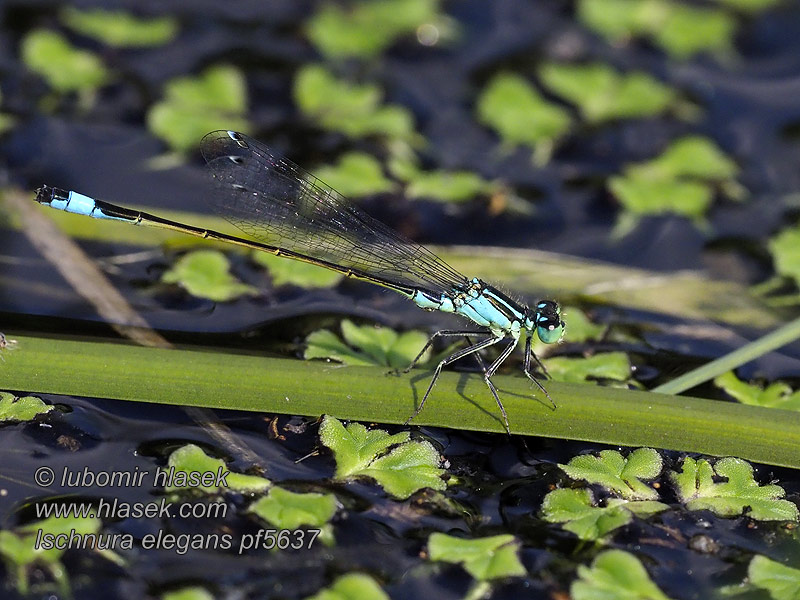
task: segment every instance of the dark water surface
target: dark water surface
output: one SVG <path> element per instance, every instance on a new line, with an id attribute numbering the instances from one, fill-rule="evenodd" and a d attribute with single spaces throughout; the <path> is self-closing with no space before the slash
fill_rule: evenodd
<path id="1" fill-rule="evenodd" d="M 455 206 L 385 193 L 359 202 L 368 211 L 418 242 L 535 248 L 665 273 L 691 269 L 750 285 L 775 274 L 765 240 L 797 220 L 800 172 L 800 2 L 788 1 L 758 16 L 740 17 L 735 56 L 725 61 L 707 55 L 677 62 L 647 42 L 610 45 L 577 23 L 572 1 L 459 0 L 443 3 L 443 11 L 457 22 L 462 33 L 455 42 L 426 49 L 410 36 L 390 46 L 378 60 L 338 64 L 341 73 L 382 86 L 386 102 L 407 107 L 427 145 L 418 151 L 426 168 L 469 170 L 505 183 L 522 198 L 526 211 L 493 212 L 486 197 Z M 446 459 L 458 484 L 447 489 L 448 506 L 429 490 L 396 502 L 371 482 L 332 483 L 336 463 L 327 450 L 295 462 L 318 449 L 318 422 L 298 417 L 216 411 L 216 416 L 267 465 L 266 477 L 291 491 L 332 491 L 341 506 L 332 520 L 336 544 L 297 552 L 254 551 L 240 555 L 211 550 L 126 552 L 124 567 L 90 552 L 67 552 L 63 561 L 77 598 L 155 598 L 187 584 L 204 585 L 218 598 L 303 598 L 315 594 L 341 574 L 356 571 L 371 574 L 392 598 L 461 598 L 470 590 L 471 579 L 461 567 L 424 560 L 428 535 L 436 531 L 474 537 L 511 533 L 521 541 L 520 559 L 530 575 L 494 584 L 491 598 L 566 598 L 578 565 L 589 565 L 601 549 L 540 518 L 542 499 L 552 489 L 576 485 L 556 466 L 577 455 L 607 449 L 601 445 L 422 428 L 412 435 L 430 440 Z M 172 42 L 152 48 L 119 51 L 73 33 L 73 42 L 98 53 L 118 74 L 87 112 L 70 94 L 53 99 L 45 83 L 21 63 L 19 45 L 36 26 L 60 29 L 57 2 L 7 0 L 0 5 L 0 87 L 3 110 L 17 121 L 0 139 L 0 171 L 6 184 L 31 191 L 43 183 L 119 203 L 201 212 L 209 179 L 196 152 L 181 166 L 153 170 L 151 161 L 168 150 L 146 127 L 145 114 L 170 80 L 221 62 L 238 66 L 247 78 L 251 133 L 305 167 L 336 162 L 345 151 L 357 149 L 385 159 L 388 150 L 376 139 L 356 140 L 320 129 L 299 111 L 292 97 L 292 78 L 301 65 L 322 60 L 303 35 L 303 25 L 320 4 L 308 1 L 193 2 L 169 7 L 160 2 L 75 3 L 81 7 L 112 6 L 148 15 L 175 14 L 181 31 Z M 324 326 L 334 328 L 342 317 L 395 327 L 432 330 L 454 325 L 445 315 L 425 313 L 400 297 L 363 283 L 346 281 L 331 289 L 305 290 L 295 286 L 271 287 L 268 277 L 247 258 L 232 256 L 234 274 L 262 290 L 258 296 L 219 304 L 156 285 L 177 254 L 169 249 L 111 269 L 110 280 L 148 321 L 172 342 L 298 356 L 305 334 Z M 189 442 L 230 461 L 232 471 L 254 471 L 254 465 L 230 453 L 178 408 L 43 394 L 59 411 L 33 422 L 0 428 L 0 529 L 10 529 L 33 520 L 35 503 L 73 500 L 98 502 L 109 490 L 38 489 L 31 481 L 38 466 L 130 470 L 163 467 L 170 452 Z M 526 147 L 501 152 L 496 135 L 474 118 L 474 98 L 495 73 L 505 70 L 531 75 L 541 59 L 605 62 L 624 70 L 643 70 L 676 87 L 703 111 L 694 123 L 665 116 L 594 126 L 579 123 L 557 147 L 549 164 L 536 168 Z M 635 552 L 656 584 L 671 598 L 709 598 L 722 586 L 741 583 L 753 554 L 764 554 L 800 566 L 797 534 L 784 525 L 688 511 L 666 492 L 673 509 L 615 530 L 608 547 Z M 747 202 L 714 201 L 705 231 L 681 216 L 648 216 L 624 239 L 610 239 L 620 208 L 603 183 L 626 164 L 655 157 L 674 138 L 690 133 L 709 136 L 740 165 L 738 180 L 750 192 Z M 115 335 L 90 305 L 39 256 L 22 233 L 5 227 L 0 238 L 0 330 L 40 335 L 67 334 L 102 340 Z M 639 361 L 638 380 L 649 385 L 730 350 L 758 335 L 758 323 L 725 340 L 702 340 L 675 333 L 682 321 L 653 311 L 630 311 L 582 305 L 601 321 L 628 324 L 637 341 L 611 347 L 630 351 Z M 160 530 L 181 533 L 247 532 L 256 526 L 242 512 L 250 498 L 229 493 L 227 519 L 127 519 L 104 523 L 104 531 L 140 536 Z M 799 379 L 800 346 L 795 344 L 743 369 L 739 375 Z M 795 504 L 800 498 L 800 479 L 794 471 L 756 465 L 756 482 L 778 481 Z M 93 257 L 112 257 L 140 250 L 124 244 L 85 241 L 80 244 Z M 126 502 L 150 502 L 163 493 L 145 486 L 119 492 Z M 34 569 L 30 574 L 36 590 L 48 590 L 46 573 Z M 6 564 L 0 597 L 16 597 Z M 663 451 L 665 466 L 677 470 L 684 455 Z M 693 393 L 722 398 L 722 392 L 708 385 Z M 586 344 L 576 354 L 599 349 Z"/>

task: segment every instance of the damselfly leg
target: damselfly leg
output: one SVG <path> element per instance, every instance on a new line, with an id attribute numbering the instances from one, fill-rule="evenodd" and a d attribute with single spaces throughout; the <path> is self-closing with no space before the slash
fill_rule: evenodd
<path id="1" fill-rule="evenodd" d="M 407 424 L 417 416 L 421 411 L 441 373 L 443 367 L 465 357 L 478 352 L 483 349 L 498 343 L 505 339 L 504 337 L 489 337 L 473 345 L 458 351 L 439 362 L 429 385 L 419 405 L 413 414 L 406 420 L 405 424 Z M 500 404 L 499 398 L 491 385 L 490 388 Z M 457 335 L 464 335 L 463 331 Z"/>
<path id="2" fill-rule="evenodd" d="M 486 331 L 441 330 L 434 333 L 428 340 L 426 344 L 410 364 L 409 366 L 402 370 L 402 373 L 409 373 L 418 363 L 421 358 L 438 337 L 449 337 L 464 336 L 470 345 L 471 343 L 469 337 L 465 337 L 471 335 L 487 335 Z"/>
<path id="3" fill-rule="evenodd" d="M 545 388 L 531 372 L 531 357 L 535 360 L 545 377 L 549 378 L 548 372 L 543 364 L 532 350 L 532 337 L 528 336 L 526 340 L 524 361 L 523 366 L 523 371 L 528 378 L 543 392 L 555 409 L 557 406 Z"/>
<path id="4" fill-rule="evenodd" d="M 413 369 L 427 350 L 431 347 L 437 337 L 451 337 L 464 336 L 470 346 L 456 352 L 438 363 L 428 388 L 418 407 L 405 423 L 407 424 L 417 416 L 421 411 L 441 373 L 443 367 L 469 355 L 475 356 L 487 384 L 501 412 L 506 430 L 510 434 L 509 424 L 507 414 L 491 378 L 516 347 L 519 340 L 514 338 L 487 369 L 479 351 L 501 342 L 506 337 L 489 337 L 475 344 L 471 343 L 470 335 L 479 335 L 487 332 L 474 331 L 442 330 L 434 333 L 409 366 L 401 372 L 408 373 Z M 529 336 L 526 340 L 523 371 L 528 378 L 544 393 L 555 409 L 556 405 L 545 388 L 532 373 L 532 358 L 547 377 L 547 370 L 532 350 L 532 341 Z"/>
<path id="5" fill-rule="evenodd" d="M 508 434 L 510 435 L 510 428 L 506 412 L 502 403 L 500 400 L 495 387 L 491 380 L 491 377 L 499 367 L 508 357 L 516 347 L 518 343 L 518 338 L 512 338 L 511 342 L 507 346 L 489 367 L 484 374 L 484 380 L 492 393 L 498 405 L 503 416 L 505 428 Z"/>

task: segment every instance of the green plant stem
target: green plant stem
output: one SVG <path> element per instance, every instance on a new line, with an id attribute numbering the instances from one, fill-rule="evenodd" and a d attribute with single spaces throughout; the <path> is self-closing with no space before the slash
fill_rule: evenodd
<path id="1" fill-rule="evenodd" d="M 28 393 L 51 393 L 180 405 L 316 416 L 323 414 L 361 421 L 402 424 L 410 416 L 429 383 L 431 372 L 416 370 L 401 376 L 388 375 L 384 367 L 346 367 L 332 363 L 283 359 L 209 351 L 144 348 L 119 344 L 14 336 L 19 342 L 15 351 L 5 353 L 5 363 L 0 363 L 0 376 L 6 389 Z M 800 413 L 708 400 L 594 386 L 547 382 L 548 390 L 558 406 L 554 411 L 522 375 L 495 376 L 494 380 L 507 410 L 512 433 L 631 446 L 644 446 L 717 455 L 733 455 L 756 462 L 800 468 Z M 444 372 L 423 411 L 414 419 L 414 424 L 503 433 L 504 428 L 496 405 L 480 375 Z"/>
<path id="2" fill-rule="evenodd" d="M 652 389 L 650 392 L 668 394 L 677 394 L 710 380 L 717 376 L 732 370 L 750 361 L 760 357 L 795 340 L 800 338 L 800 317 L 780 328 L 726 355 L 714 360 L 675 379 Z"/>

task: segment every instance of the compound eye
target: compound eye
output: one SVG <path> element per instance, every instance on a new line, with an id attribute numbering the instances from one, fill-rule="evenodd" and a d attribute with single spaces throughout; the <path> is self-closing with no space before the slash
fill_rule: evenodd
<path id="1" fill-rule="evenodd" d="M 562 322 L 555 324 L 541 325 L 537 326 L 537 335 L 541 341 L 548 344 L 558 342 L 563 335 L 565 328 L 565 324 Z"/>
<path id="2" fill-rule="evenodd" d="M 542 301 L 537 304 L 535 320 L 537 335 L 541 341 L 548 344 L 558 342 L 564 334 L 565 324 L 561 318 L 560 309 L 557 303 L 552 301 Z"/>

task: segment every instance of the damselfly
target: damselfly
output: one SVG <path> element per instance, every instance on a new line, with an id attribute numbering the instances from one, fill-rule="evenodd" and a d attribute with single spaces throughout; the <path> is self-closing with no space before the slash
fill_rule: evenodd
<path id="1" fill-rule="evenodd" d="M 211 202 L 215 211 L 253 239 L 241 238 L 165 219 L 154 215 L 99 201 L 78 193 L 45 186 L 37 190 L 36 201 L 60 210 L 100 218 L 171 229 L 199 237 L 227 242 L 314 264 L 391 289 L 407 297 L 422 309 L 458 314 L 477 325 L 481 330 L 445 330 L 436 332 L 406 371 L 415 365 L 437 337 L 466 337 L 470 345 L 439 362 L 426 392 L 409 421 L 420 413 L 444 366 L 470 355 L 475 355 L 483 372 L 484 379 L 501 411 L 505 426 L 509 431 L 508 418 L 491 377 L 519 343 L 521 337 L 525 337 L 524 373 L 552 401 L 548 393 L 531 373 L 531 358 L 544 369 L 531 347 L 534 335 L 547 344 L 560 340 L 565 328 L 558 304 L 550 299 L 537 302 L 533 308 L 520 304 L 478 278 L 467 279 L 426 248 L 407 239 L 384 224 L 370 217 L 331 188 L 293 163 L 275 154 L 262 144 L 238 132 L 221 130 L 209 133 L 201 140 L 201 151 L 212 172 L 218 188 Z M 480 356 L 479 351 L 505 341 L 507 345 L 487 368 Z M 469 336 L 486 336 L 473 345 Z"/>

